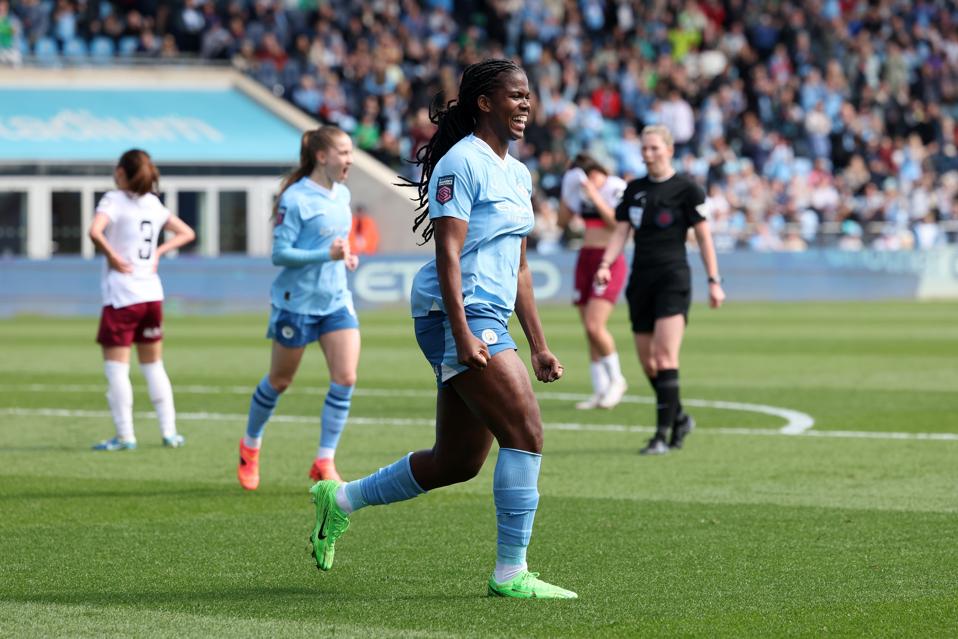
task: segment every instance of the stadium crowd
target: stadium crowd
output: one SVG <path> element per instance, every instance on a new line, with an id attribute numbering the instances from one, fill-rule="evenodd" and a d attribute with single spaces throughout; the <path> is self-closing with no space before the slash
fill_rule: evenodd
<path id="1" fill-rule="evenodd" d="M 36 64 L 190 58 L 230 62 L 312 115 L 350 131 L 356 145 L 408 176 L 416 171 L 409 161 L 433 132 L 428 110 L 434 93 L 453 99 L 462 67 L 488 57 L 513 57 L 524 65 L 537 98 L 535 118 L 514 151 L 532 170 L 538 185 L 538 239 L 542 250 L 561 241 L 555 214 L 562 172 L 576 152 L 587 149 L 625 179 L 644 175 L 638 132 L 647 124 L 665 124 L 675 136 L 678 162 L 706 188 L 718 248 L 747 247 L 757 251 L 802 250 L 811 245 L 889 249 L 927 248 L 958 240 L 958 4 L 953 0 L 495 0 L 316 0 L 186 0 L 170 3 L 147 0 L 0 0 L 0 63 L 17 64 L 26 57 Z"/>

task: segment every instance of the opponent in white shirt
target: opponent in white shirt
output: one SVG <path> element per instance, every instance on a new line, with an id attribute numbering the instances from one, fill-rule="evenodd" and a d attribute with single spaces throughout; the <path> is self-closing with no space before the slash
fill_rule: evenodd
<path id="1" fill-rule="evenodd" d="M 133 398 L 129 369 L 131 345 L 135 342 L 142 372 L 159 419 L 163 444 L 169 447 L 183 446 L 184 438 L 177 433 L 172 388 L 162 362 L 162 310 L 163 290 L 157 271 L 159 257 L 194 240 L 195 232 L 166 209 L 155 194 L 158 187 L 159 173 L 146 151 L 132 149 L 122 155 L 113 174 L 118 190 L 107 192 L 97 205 L 89 236 L 106 258 L 101 283 L 103 306 L 97 340 L 102 346 L 108 389 L 107 396 L 116 429 L 116 435 L 95 445 L 94 450 L 113 451 L 137 448 L 132 416 Z M 162 230 L 173 236 L 160 245 L 159 240 Z"/>
<path id="2" fill-rule="evenodd" d="M 586 153 L 579 153 L 563 177 L 562 183 L 559 222 L 566 227 L 577 215 L 584 225 L 584 234 L 576 265 L 573 303 L 577 306 L 588 341 L 590 360 L 590 375 L 594 391 L 591 397 L 576 404 L 577 409 L 613 408 L 620 402 L 628 386 L 621 371 L 619 358 L 613 336 L 607 327 L 608 319 L 623 288 L 627 269 L 623 255 L 610 265 L 612 277 L 609 283 L 601 287 L 595 286 L 594 277 L 615 226 L 615 208 L 621 200 L 626 187 L 625 180 L 610 174 L 599 162 Z"/>

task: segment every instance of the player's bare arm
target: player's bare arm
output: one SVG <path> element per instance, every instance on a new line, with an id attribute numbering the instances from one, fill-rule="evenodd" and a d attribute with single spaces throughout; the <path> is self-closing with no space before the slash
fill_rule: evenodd
<path id="1" fill-rule="evenodd" d="M 522 239 L 518 276 L 515 310 L 530 347 L 532 364 L 537 379 L 546 383 L 555 381 L 561 378 L 564 370 L 558 359 L 548 348 L 536 306 L 534 296 L 531 273 L 526 258 L 526 251 L 527 239 Z"/>
<path id="2" fill-rule="evenodd" d="M 441 217 L 434 220 L 437 272 L 445 310 L 450 322 L 451 330 L 457 346 L 458 361 L 472 369 L 481 370 L 486 367 L 490 358 L 488 348 L 484 342 L 473 335 L 467 323 L 462 296 L 460 257 L 468 229 L 468 223 L 460 219 L 449 217 Z"/>
<path id="3" fill-rule="evenodd" d="M 719 273 L 717 260 L 709 224 L 706 219 L 696 224 L 693 228 L 697 242 L 700 248 L 700 252 L 703 265 L 708 276 L 709 288 L 709 302 L 711 308 L 719 308 L 725 300 L 726 295 L 722 287 Z"/>
<path id="4" fill-rule="evenodd" d="M 94 244 L 105 256 L 111 269 L 116 270 L 122 273 L 131 273 L 133 270 L 133 266 L 121 257 L 110 244 L 106 238 L 104 232 L 106 228 L 110 223 L 110 219 L 105 213 L 96 213 L 93 220 L 89 233 L 89 237 Z"/>

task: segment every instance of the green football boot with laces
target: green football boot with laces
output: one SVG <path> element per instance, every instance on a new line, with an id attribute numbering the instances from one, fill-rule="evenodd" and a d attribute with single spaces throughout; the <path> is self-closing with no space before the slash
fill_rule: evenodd
<path id="1" fill-rule="evenodd" d="M 315 524 L 310 536 L 310 540 L 312 544 L 312 555 L 316 561 L 317 566 L 320 570 L 329 571 L 333 565 L 336 540 L 348 529 L 349 523 L 348 515 L 337 504 L 335 496 L 340 483 L 334 480 L 324 480 L 316 483 L 309 491 L 315 506 Z"/>
<path id="2" fill-rule="evenodd" d="M 494 576 L 489 578 L 488 587 L 488 596 L 530 599 L 577 599 L 576 593 L 538 579 L 539 573 L 523 571 L 514 578 L 502 584 L 496 583 Z"/>

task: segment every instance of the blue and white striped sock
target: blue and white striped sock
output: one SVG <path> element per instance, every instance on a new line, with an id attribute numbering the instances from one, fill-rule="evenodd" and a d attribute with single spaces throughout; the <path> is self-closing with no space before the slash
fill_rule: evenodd
<path id="1" fill-rule="evenodd" d="M 335 450 L 346 423 L 350 409 L 354 386 L 346 386 L 331 382 L 325 400 L 321 418 L 322 427 L 318 453 L 317 457 L 332 457 L 331 453 Z"/>
<path id="2" fill-rule="evenodd" d="M 531 538 L 534 519 L 539 499 L 537 485 L 542 455 L 510 448 L 500 448 L 494 474 L 493 489 L 497 520 L 497 555 L 495 579 L 500 583 L 507 581 L 526 568 L 526 551 Z"/>
<path id="3" fill-rule="evenodd" d="M 267 373 L 259 383 L 251 398 L 246 433 L 244 444 L 251 448 L 260 448 L 262 441 L 262 434 L 266 424 L 272 415 L 280 395 L 270 384 Z"/>

